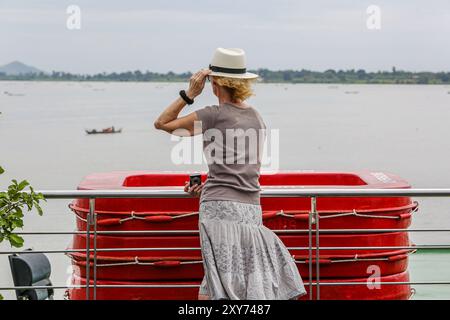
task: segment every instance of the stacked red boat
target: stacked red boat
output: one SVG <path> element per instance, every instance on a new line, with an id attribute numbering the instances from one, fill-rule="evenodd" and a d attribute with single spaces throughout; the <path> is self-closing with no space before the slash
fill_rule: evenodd
<path id="1" fill-rule="evenodd" d="M 368 285 L 321 285 L 320 299 L 409 299 L 411 286 L 401 283 L 408 282 L 408 256 L 413 250 L 403 248 L 397 249 L 391 247 L 407 247 L 411 246 L 406 230 L 410 225 L 413 212 L 417 211 L 417 202 L 413 202 L 410 197 L 317 197 L 316 207 L 320 224 L 320 252 L 317 260 L 316 251 L 310 258 L 309 249 L 308 221 L 311 209 L 310 197 L 261 198 L 264 225 L 274 230 L 302 230 L 294 233 L 279 233 L 279 237 L 290 250 L 305 282 L 309 282 L 309 262 L 313 265 L 311 278 L 315 281 L 316 264 L 319 264 L 320 283 L 345 282 L 364 282 Z M 156 235 L 142 232 L 149 231 L 198 230 L 198 198 L 155 199 L 131 198 L 96 199 L 97 231 L 127 231 L 127 234 L 103 233 L 97 235 L 96 276 L 98 285 L 126 285 L 114 288 L 97 287 L 97 299 L 196 299 L 203 272 L 200 250 L 185 250 L 200 247 L 198 233 L 166 233 Z M 332 172 L 299 171 L 260 175 L 261 188 L 273 186 L 328 188 L 410 188 L 409 184 L 399 177 L 388 173 L 364 171 L 352 172 Z M 151 189 L 179 189 L 188 179 L 188 173 L 160 173 L 140 171 L 92 174 L 84 179 L 77 189 L 86 190 L 115 189 L 122 190 Z M 82 252 L 70 253 L 74 270 L 72 278 L 74 284 L 86 284 L 86 254 Z M 77 229 L 85 232 L 89 205 L 89 199 L 76 199 L 70 205 L 77 218 Z M 87 240 L 85 235 L 75 234 L 70 248 L 85 249 Z M 86 289 L 70 289 L 69 294 L 70 299 L 86 299 Z M 184 287 L 142 288 L 129 288 L 133 285 L 184 285 Z M 94 255 L 90 253 L 90 279 L 92 284 L 94 273 Z M 377 282 L 401 282 L 397 284 L 378 286 Z M 388 233 L 369 229 L 392 229 Z M 94 248 L 94 236 L 90 236 L 90 247 Z M 312 246 L 316 244 L 315 231 L 312 236 Z M 348 229 L 364 229 L 364 232 L 355 232 Z M 313 297 L 317 296 L 313 285 Z M 120 250 L 100 251 L 115 248 Z"/>

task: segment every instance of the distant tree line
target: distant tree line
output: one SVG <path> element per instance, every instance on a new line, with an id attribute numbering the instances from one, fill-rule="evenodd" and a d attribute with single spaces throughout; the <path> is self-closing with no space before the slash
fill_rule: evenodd
<path id="1" fill-rule="evenodd" d="M 3 73 L 0 73 L 0 80 L 21 80 L 64 81 L 131 81 L 148 82 L 152 81 L 157 82 L 169 82 L 184 81 L 190 78 L 192 74 L 189 72 L 177 74 L 173 72 L 164 73 L 144 72 L 137 70 L 133 72 L 131 71 L 116 73 L 117 72 L 109 73 L 102 73 L 91 75 L 71 74 L 73 73 L 54 71 L 51 73 L 35 73 L 16 75 L 7 75 Z"/>
<path id="2" fill-rule="evenodd" d="M 415 72 L 401 71 L 393 68 L 389 71 L 367 72 L 364 70 L 334 70 L 330 69 L 323 72 L 304 70 L 282 70 L 276 71 L 265 69 L 249 70 L 252 72 L 259 74 L 261 82 L 272 83 L 323 83 L 370 84 L 450 84 L 450 72 Z M 191 72 L 179 73 L 170 72 L 166 73 L 157 73 L 148 71 L 144 72 L 137 70 L 118 73 L 117 72 L 88 75 L 75 74 L 64 72 L 58 72 L 15 75 L 7 75 L 0 72 L 0 80 L 39 81 L 119 81 L 128 82 L 132 81 L 139 82 L 183 82 L 188 80 L 192 74 Z"/>
<path id="3" fill-rule="evenodd" d="M 256 71 L 266 82 L 310 83 L 336 83 L 359 84 L 450 84 L 450 72 L 441 72 L 437 73 L 429 72 L 417 72 L 399 71 L 392 67 L 392 71 L 367 72 L 364 70 L 340 70 L 336 71 L 331 69 L 321 72 L 306 70 L 302 70 L 298 71 L 294 70 L 272 71 L 267 69 L 260 69 Z"/>

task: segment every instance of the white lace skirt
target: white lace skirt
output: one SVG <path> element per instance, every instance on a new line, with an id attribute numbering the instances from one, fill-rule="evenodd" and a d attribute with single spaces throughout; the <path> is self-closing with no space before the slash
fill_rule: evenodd
<path id="1" fill-rule="evenodd" d="M 306 293 L 302 280 L 294 260 L 282 242 L 275 233 L 262 224 L 262 211 L 260 205 L 251 204 L 229 201 L 205 201 L 200 204 L 199 215 L 199 226 L 204 270 L 205 274 L 200 289 L 200 294 L 207 295 L 213 300 L 223 299 L 240 300 L 261 300 L 265 299 L 276 300 L 296 299 Z"/>

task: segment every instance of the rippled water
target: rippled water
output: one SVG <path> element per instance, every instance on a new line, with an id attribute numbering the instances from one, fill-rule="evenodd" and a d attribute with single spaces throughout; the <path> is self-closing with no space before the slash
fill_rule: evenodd
<path id="1" fill-rule="evenodd" d="M 319 85 L 257 84 L 255 96 L 248 102 L 258 108 L 269 128 L 280 129 L 280 169 L 306 169 L 336 171 L 350 171 L 364 169 L 391 172 L 404 178 L 414 187 L 450 187 L 450 86 L 355 85 Z M 171 162 L 170 152 L 176 143 L 167 135 L 154 129 L 152 123 L 161 110 L 173 100 L 185 85 L 180 83 L 98 83 L 0 82 L 0 163 L 8 172 L 0 177 L 0 189 L 4 189 L 11 178 L 28 179 L 36 189 L 74 189 L 83 177 L 89 173 L 117 170 L 206 170 L 206 165 L 176 165 Z M 40 218 L 31 213 L 25 220 L 25 230 L 41 231 L 74 230 L 74 220 L 67 207 L 68 200 L 51 200 L 44 206 L 45 216 Z M 450 228 L 450 200 L 443 198 L 426 199 L 418 197 L 421 206 L 412 226 L 419 228 Z M 63 249 L 69 241 L 69 236 L 39 237 L 28 236 L 25 245 L 37 249 Z M 69 272 L 69 261 L 65 256 L 51 255 L 54 272 L 52 279 L 57 285 L 65 282 Z M 411 237 L 416 244 L 450 243 L 450 233 L 412 233 Z M 84 129 L 112 126 L 124 128 L 122 134 L 106 135 L 86 135 Z M 186 112 L 216 102 L 208 86 L 203 94 Z M 0 260 L 0 287 L 11 284 L 7 259 L 4 255 Z M 3 243 L 0 250 L 10 250 Z"/>

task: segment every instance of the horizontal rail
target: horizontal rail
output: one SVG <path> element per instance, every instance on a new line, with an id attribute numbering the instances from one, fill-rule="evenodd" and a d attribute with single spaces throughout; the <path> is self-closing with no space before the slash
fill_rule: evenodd
<path id="1" fill-rule="evenodd" d="M 409 188 L 393 189 L 371 188 L 309 188 L 287 187 L 281 187 L 277 188 L 261 188 L 261 197 L 300 197 L 323 196 L 333 196 L 337 197 L 344 196 L 389 196 L 444 197 L 450 197 L 450 188 Z M 37 190 L 34 192 L 41 192 L 46 198 L 53 199 L 90 198 L 189 198 L 193 196 L 185 192 L 182 187 L 174 189 L 174 188 L 167 189 L 154 187 L 143 190 Z"/>
<path id="2" fill-rule="evenodd" d="M 320 286 L 357 285 L 369 285 L 373 286 L 378 285 L 450 285 L 450 282 L 446 281 L 415 281 L 383 282 L 371 281 L 366 282 L 321 282 L 319 283 L 315 282 L 311 282 L 311 284 L 316 286 L 319 284 Z M 201 284 L 189 284 L 183 285 L 179 284 L 163 285 L 135 284 L 134 285 L 130 284 L 118 285 L 114 284 L 108 285 L 97 284 L 96 287 L 99 288 L 199 288 Z M 87 287 L 94 288 L 94 285 L 71 285 L 69 286 L 27 286 L 5 287 L 0 287 L 0 290 L 17 290 L 40 289 L 84 289 Z M 310 283 L 305 281 L 303 284 L 307 287 Z"/>
<path id="3" fill-rule="evenodd" d="M 68 285 L 64 286 L 22 286 L 4 287 L 0 287 L 0 290 L 20 290 L 39 289 L 82 289 L 86 288 L 86 285 L 73 285 L 67 286 Z M 89 286 L 92 287 L 94 286 Z"/>
<path id="4" fill-rule="evenodd" d="M 402 232 L 450 232 L 450 229 L 321 229 L 317 232 L 326 234 L 355 233 L 379 233 Z M 97 231 L 97 234 L 101 235 L 116 234 L 140 234 L 148 235 L 179 234 L 198 234 L 199 230 L 134 230 L 132 231 L 116 230 L 110 231 Z M 21 235 L 86 235 L 87 231 L 43 231 L 39 232 L 14 232 L 14 234 Z M 279 230 L 271 230 L 277 234 L 306 233 L 310 232 L 306 229 L 290 229 L 286 230 L 283 229 Z"/>
<path id="5" fill-rule="evenodd" d="M 18 251 L 0 251 L 0 255 L 9 254 L 20 254 L 43 253 L 66 253 L 87 252 L 85 251 L 94 252 L 94 251 L 101 252 L 112 252 L 135 251 L 178 251 L 176 250 L 185 251 L 198 251 L 202 249 L 199 247 L 163 247 L 161 248 L 106 248 L 88 249 L 90 250 L 82 249 L 51 250 L 40 250 Z M 415 246 L 388 246 L 368 247 L 320 247 L 320 250 L 368 250 L 366 249 L 375 250 L 415 249 L 429 249 L 433 250 L 444 249 L 450 249 L 450 245 L 419 245 Z M 288 250 L 306 250 L 310 248 L 310 247 L 287 247 Z M 315 247 L 311 247 L 313 250 L 318 249 Z"/>

